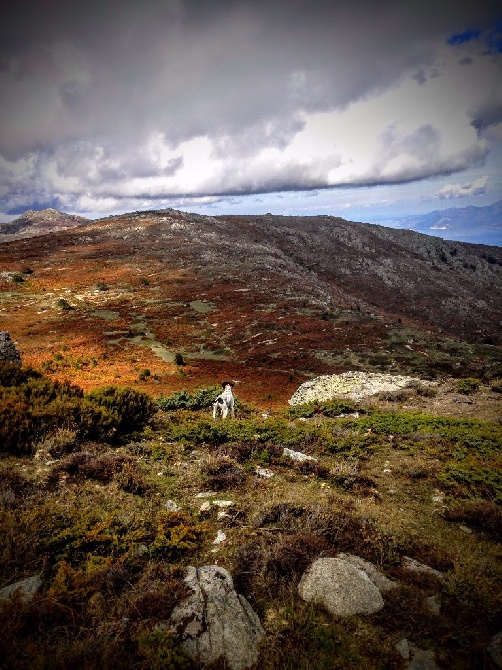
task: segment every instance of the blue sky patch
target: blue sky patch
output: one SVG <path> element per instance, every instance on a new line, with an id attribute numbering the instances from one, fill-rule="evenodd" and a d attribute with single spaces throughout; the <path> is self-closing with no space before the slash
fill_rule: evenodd
<path id="1" fill-rule="evenodd" d="M 454 46 L 458 46 L 466 43 L 473 40 L 477 39 L 481 34 L 481 30 L 477 30 L 471 29 L 472 30 L 467 30 L 461 33 L 456 33 L 452 35 L 447 41 L 448 44 Z"/>

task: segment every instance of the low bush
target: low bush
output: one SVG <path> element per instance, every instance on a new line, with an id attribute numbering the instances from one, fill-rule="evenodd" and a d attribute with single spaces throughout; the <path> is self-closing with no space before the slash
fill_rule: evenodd
<path id="1" fill-rule="evenodd" d="M 219 491 L 224 491 L 236 488 L 242 485 L 245 481 L 246 477 L 242 468 L 233 460 L 225 457 L 218 457 L 211 460 L 202 467 L 201 472 L 205 482 L 206 487 L 210 490 Z"/>
<path id="2" fill-rule="evenodd" d="M 214 386 L 202 388 L 192 393 L 185 390 L 177 392 L 170 396 L 158 399 L 157 404 L 160 409 L 164 411 L 170 411 L 182 409 L 186 409 L 194 411 L 210 408 L 221 391 L 221 386 Z"/>
<path id="3" fill-rule="evenodd" d="M 465 378 L 458 380 L 455 387 L 457 392 L 462 394 L 469 395 L 477 392 L 481 383 L 479 379 L 471 378 Z"/>
<path id="4" fill-rule="evenodd" d="M 502 541 L 502 508 L 492 501 L 480 499 L 455 501 L 447 508 L 443 514 L 443 518 L 449 521 L 455 521 L 467 523 L 468 525 L 481 530 L 487 533 L 496 541 Z"/>
<path id="5" fill-rule="evenodd" d="M 136 494 L 144 494 L 150 490 L 135 461 L 131 457 L 114 454 L 95 455 L 83 452 L 76 452 L 54 464 L 46 480 L 46 486 L 51 487 L 59 481 L 64 474 L 66 482 L 81 481 L 88 478 L 96 480 L 102 483 L 116 482 L 119 487 L 125 491 Z"/>
<path id="6" fill-rule="evenodd" d="M 85 395 L 86 399 L 93 404 L 104 408 L 117 417 L 117 423 L 116 428 L 119 433 L 128 433 L 141 430 L 153 415 L 157 409 L 155 404 L 148 394 L 131 388 L 120 388 L 113 386 L 107 386 L 102 388 L 91 391 Z"/>
<path id="7" fill-rule="evenodd" d="M 84 394 L 81 388 L 66 382 L 53 381 L 30 368 L 25 369 L 4 363 L 0 368 L 0 452 L 16 454 L 30 454 L 34 444 L 44 440 L 48 435 L 62 429 L 73 430 L 77 439 L 100 439 L 109 440 L 122 434 L 142 429 L 156 410 L 156 405 L 147 394 L 131 389 L 121 389 L 111 386 Z"/>
<path id="8" fill-rule="evenodd" d="M 321 403 L 314 402 L 297 405 L 288 408 L 287 413 L 288 417 L 292 419 L 303 418 L 310 418 L 316 415 L 320 415 L 331 418 L 338 417 L 345 414 L 350 414 L 359 411 L 352 403 L 337 401 L 329 401 L 331 402 Z"/>

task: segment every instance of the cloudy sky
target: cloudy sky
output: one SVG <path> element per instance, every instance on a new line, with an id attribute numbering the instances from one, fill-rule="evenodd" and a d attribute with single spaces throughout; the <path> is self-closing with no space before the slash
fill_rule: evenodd
<path id="1" fill-rule="evenodd" d="M 50 207 L 95 218 L 125 211 L 170 207 L 205 213 L 331 214 L 354 220 L 378 222 L 449 207 L 492 204 L 502 197 L 502 13 L 493 1 L 407 0 L 154 0 L 19 0 L 3 13 L 0 34 L 0 221 L 8 221 L 27 209 Z"/>

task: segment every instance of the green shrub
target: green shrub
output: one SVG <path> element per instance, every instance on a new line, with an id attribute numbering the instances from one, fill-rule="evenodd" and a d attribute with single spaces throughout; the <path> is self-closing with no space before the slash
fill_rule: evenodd
<path id="1" fill-rule="evenodd" d="M 502 393 L 502 380 L 498 379 L 500 380 L 494 380 L 490 385 L 490 391 L 498 393 Z"/>
<path id="2" fill-rule="evenodd" d="M 114 386 L 107 386 L 90 392 L 85 395 L 85 399 L 93 405 L 103 408 L 117 417 L 117 431 L 121 433 L 128 433 L 142 429 L 153 415 L 156 410 L 156 405 L 149 395 L 141 391 L 126 387 L 122 389 Z"/>
<path id="3" fill-rule="evenodd" d="M 456 391 L 459 393 L 469 395 L 477 392 L 481 383 L 479 379 L 471 378 L 465 378 L 457 381 L 456 386 Z"/>
<path id="4" fill-rule="evenodd" d="M 24 279 L 22 275 L 20 274 L 13 274 L 11 278 L 11 280 L 15 283 L 23 283 L 24 281 Z"/>
<path id="5" fill-rule="evenodd" d="M 207 387 L 199 389 L 192 394 L 185 390 L 177 392 L 170 396 L 158 399 L 157 404 L 160 409 L 164 411 L 169 411 L 182 409 L 186 409 L 194 411 L 210 408 L 214 402 L 217 396 L 221 391 L 220 386 L 216 386 Z"/>
<path id="6" fill-rule="evenodd" d="M 185 365 L 185 361 L 183 356 L 181 353 L 177 352 L 176 352 L 174 357 L 174 361 L 175 365 L 179 366 L 183 366 Z"/>
<path id="7" fill-rule="evenodd" d="M 63 298 L 61 298 L 57 300 L 56 305 L 58 308 L 64 311 L 69 311 L 73 309 L 73 308 L 67 300 Z"/>
<path id="8" fill-rule="evenodd" d="M 115 436 L 141 429 L 157 409 L 155 404 L 146 393 L 130 389 L 119 389 L 115 387 L 108 387 L 91 392 L 84 397 L 82 389 L 67 382 L 55 382 L 30 369 L 20 369 L 15 366 L 3 364 L 0 370 L 2 374 L 0 390 L 0 451 L 17 454 L 30 453 L 34 442 L 39 442 L 58 429 L 71 429 L 79 439 L 101 439 L 108 440 Z"/>
<path id="9" fill-rule="evenodd" d="M 22 367 L 15 363 L 7 361 L 0 361 L 0 388 L 4 387 L 18 386 L 24 383 L 29 379 L 39 379 L 43 376 L 41 373 L 30 367 Z"/>
<path id="10" fill-rule="evenodd" d="M 315 415 L 322 415 L 330 418 L 339 417 L 340 415 L 353 413 L 357 410 L 353 404 L 339 401 L 328 401 L 330 402 L 322 403 L 314 402 L 297 405 L 288 408 L 287 414 L 291 419 L 302 418 L 309 418 Z"/>

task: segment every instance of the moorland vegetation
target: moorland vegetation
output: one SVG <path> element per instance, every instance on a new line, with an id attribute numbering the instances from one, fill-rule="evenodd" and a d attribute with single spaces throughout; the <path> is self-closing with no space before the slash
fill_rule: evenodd
<path id="1" fill-rule="evenodd" d="M 486 646 L 501 627 L 500 557 L 502 485 L 501 474 L 502 425 L 495 418 L 468 418 L 407 409 L 402 404 L 434 399 L 435 391 L 423 386 L 355 403 L 338 401 L 295 406 L 267 413 L 238 400 L 236 420 L 213 421 L 209 408 L 218 388 L 212 386 L 155 398 L 141 390 L 111 386 L 84 392 L 78 385 L 55 381 L 39 370 L 3 362 L 0 372 L 0 512 L 1 516 L 0 587 L 39 573 L 43 585 L 28 603 L 16 595 L 0 607 L 0 647 L 5 651 L 0 667 L 14 669 L 196 668 L 166 624 L 175 605 L 188 594 L 183 578 L 187 567 L 218 563 L 232 574 L 237 591 L 247 597 L 266 631 L 261 647 L 260 669 L 403 668 L 405 663 L 394 646 L 403 638 L 433 652 L 440 668 L 495 668 Z M 296 588 L 305 569 L 318 557 L 335 556 L 342 551 L 370 561 L 398 585 L 384 596 L 384 609 L 370 616 L 336 617 L 301 599 Z M 451 392 L 470 400 L 482 392 L 500 397 L 499 381 L 455 380 Z M 441 575 L 408 572 L 402 567 L 405 555 L 436 569 Z M 286 447 L 312 457 L 299 462 L 287 456 Z M 215 498 L 230 502 L 224 513 L 212 503 Z M 225 532 L 225 541 L 214 544 L 218 531 Z M 426 605 L 433 596 L 439 607 Z"/>

